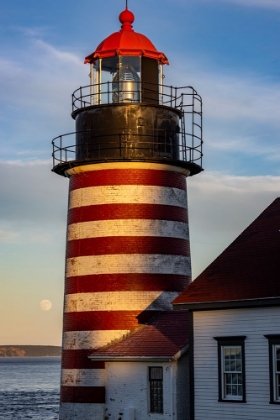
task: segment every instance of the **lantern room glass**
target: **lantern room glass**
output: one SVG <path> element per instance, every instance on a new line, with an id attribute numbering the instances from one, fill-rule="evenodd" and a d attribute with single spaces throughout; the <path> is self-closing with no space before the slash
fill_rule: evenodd
<path id="1" fill-rule="evenodd" d="M 91 69 L 91 84 L 90 101 L 91 105 L 110 103 L 136 103 L 149 101 L 150 92 L 156 92 L 156 102 L 159 102 L 158 94 L 160 97 L 160 103 L 162 103 L 162 88 L 164 75 L 163 74 L 163 66 L 156 60 L 138 56 L 114 56 L 96 60 Z M 150 67 L 149 62 L 154 64 Z"/>
<path id="2" fill-rule="evenodd" d="M 98 102 L 103 104 L 102 96 L 108 93 L 108 85 L 111 95 L 110 102 L 115 103 L 135 103 L 140 102 L 141 78 L 141 57 L 135 56 L 115 56 L 97 60 L 94 66 L 94 70 L 95 76 L 92 84 L 97 86 L 99 99 Z M 107 99 L 105 102 L 108 103 Z"/>

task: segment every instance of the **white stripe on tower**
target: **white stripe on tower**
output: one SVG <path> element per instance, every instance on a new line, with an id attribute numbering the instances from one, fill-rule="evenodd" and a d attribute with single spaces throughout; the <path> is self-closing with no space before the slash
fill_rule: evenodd
<path id="1" fill-rule="evenodd" d="M 66 386 L 77 386 L 81 387 L 83 386 L 87 386 L 95 387 L 100 386 L 105 387 L 105 371 L 102 369 L 64 369 L 62 372 L 62 384 Z"/>
<path id="2" fill-rule="evenodd" d="M 67 263 L 66 274 L 68 278 L 78 276 L 83 276 L 114 273 L 119 274 L 137 273 L 154 274 L 173 274 L 171 273 L 182 275 L 186 274 L 190 275 L 189 265 L 190 261 L 190 257 L 158 254 L 115 254 L 111 255 L 84 256 L 73 258 L 68 258 Z"/>
<path id="3" fill-rule="evenodd" d="M 159 186 L 127 185 L 115 185 L 114 187 L 112 186 L 100 186 L 88 187 L 75 190 L 70 193 L 70 202 L 69 207 L 70 209 L 78 207 L 104 204 L 133 203 L 157 204 L 177 206 L 185 208 L 187 203 L 186 198 L 186 192 L 179 189 Z"/>
<path id="4" fill-rule="evenodd" d="M 177 292 L 135 291 L 124 291 L 118 292 L 106 292 L 84 293 L 70 294 L 66 296 L 64 313 L 74 312 L 103 311 L 105 306 L 108 311 L 120 311 L 124 310 L 129 311 L 138 310 L 136 311 L 153 310 L 172 310 L 171 302 L 177 297 Z"/>
<path id="5" fill-rule="evenodd" d="M 96 221 L 70 224 L 68 228 L 68 241 L 79 239 L 85 239 L 101 237 L 107 237 L 120 236 L 120 231 L 123 236 L 143 236 L 170 237 L 188 240 L 189 235 L 188 230 L 188 226 L 186 223 L 173 221 L 160 220 L 122 219 L 116 220 L 100 220 Z"/>
<path id="6" fill-rule="evenodd" d="M 111 341 L 122 338 L 122 337 L 130 332 L 130 330 L 103 330 L 99 331 L 72 331 L 64 332 L 64 349 L 69 350 L 91 350 L 108 345 Z"/>
<path id="7" fill-rule="evenodd" d="M 105 402 L 105 385 L 104 364 L 100 362 L 89 362 L 87 356 L 94 350 L 121 338 L 160 311 L 171 309 L 171 302 L 189 283 L 191 274 L 190 267 L 186 184 L 185 175 L 180 168 L 159 164 L 131 163 L 127 162 L 124 167 L 117 164 L 102 164 L 86 166 L 71 169 L 68 220 L 68 234 L 66 266 L 62 376 L 61 399 L 61 419 L 70 419 L 74 412 L 81 410 L 78 418 L 89 419 L 99 419 Z M 86 404 L 91 406 L 90 410 L 85 409 Z"/>

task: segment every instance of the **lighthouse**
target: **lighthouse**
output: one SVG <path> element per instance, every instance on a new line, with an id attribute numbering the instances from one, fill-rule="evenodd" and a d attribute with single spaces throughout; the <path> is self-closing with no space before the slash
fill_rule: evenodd
<path id="1" fill-rule="evenodd" d="M 53 139 L 53 172 L 70 179 L 67 230 L 61 386 L 60 420 L 105 420 L 106 416 L 106 360 L 91 358 L 96 352 L 124 339 L 162 314 L 172 310 L 172 302 L 191 280 L 186 178 L 202 171 L 202 100 L 196 91 L 190 86 L 181 88 L 164 85 L 164 66 L 169 64 L 165 54 L 158 51 L 149 39 L 133 29 L 134 15 L 127 7 L 119 16 L 121 28 L 106 38 L 84 59 L 90 68 L 90 84 L 79 88 L 72 94 L 72 117 L 75 121 L 75 131 Z M 132 418 L 131 410 L 114 418 Z"/>

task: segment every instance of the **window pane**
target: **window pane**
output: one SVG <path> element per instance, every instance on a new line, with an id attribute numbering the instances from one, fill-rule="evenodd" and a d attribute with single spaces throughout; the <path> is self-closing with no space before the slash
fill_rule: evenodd
<path id="1" fill-rule="evenodd" d="M 275 347 L 275 356 L 276 370 L 277 374 L 279 372 L 280 374 L 280 347 L 276 346 Z"/>
<path id="2" fill-rule="evenodd" d="M 232 374 L 229 374 L 229 373 L 225 375 L 225 384 L 227 385 L 232 383 Z"/>
<path id="3" fill-rule="evenodd" d="M 237 374 L 233 374 L 232 376 L 232 380 L 233 384 L 237 384 L 238 380 L 238 375 Z"/>
<path id="4" fill-rule="evenodd" d="M 276 390 L 275 388 L 276 394 L 275 392 L 276 396 L 275 394 L 276 397 L 276 400 L 279 400 L 280 398 L 280 374 L 277 374 L 276 377 Z"/>
<path id="5" fill-rule="evenodd" d="M 230 371 L 236 371 L 236 363 L 234 359 L 232 362 L 231 360 Z"/>
<path id="6" fill-rule="evenodd" d="M 162 380 L 163 378 L 163 371 L 162 367 L 151 367 L 150 370 L 150 379 L 153 380 Z"/>
<path id="7" fill-rule="evenodd" d="M 224 353 L 226 358 L 228 358 L 230 355 L 230 349 L 229 348 L 225 348 Z"/>
<path id="8" fill-rule="evenodd" d="M 237 396 L 237 387 L 238 386 L 234 385 L 232 387 L 232 394 L 233 396 Z"/>
<path id="9" fill-rule="evenodd" d="M 241 360 L 237 360 L 236 363 L 236 371 L 240 372 L 242 369 L 241 370 L 242 365 Z"/>
<path id="10" fill-rule="evenodd" d="M 230 369 L 230 364 L 228 360 L 225 360 L 225 371 L 229 371 Z"/>
<path id="11" fill-rule="evenodd" d="M 223 398 L 234 399 L 242 399 L 243 395 L 242 372 L 242 350 L 241 346 L 234 346 L 230 347 L 225 345 L 222 349 L 223 361 L 223 369 L 224 367 L 223 376 L 223 384 L 222 388 L 223 392 Z"/>

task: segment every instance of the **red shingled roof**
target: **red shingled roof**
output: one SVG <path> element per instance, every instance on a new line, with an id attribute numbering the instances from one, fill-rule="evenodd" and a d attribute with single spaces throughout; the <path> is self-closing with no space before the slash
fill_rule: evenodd
<path id="1" fill-rule="evenodd" d="M 187 304 L 256 299 L 260 299 L 280 297 L 280 198 L 277 198 L 257 219 L 238 236 L 236 240 L 189 285 L 173 302 L 173 304 Z"/>
<path id="2" fill-rule="evenodd" d="M 188 344 L 189 328 L 188 311 L 167 311 L 169 312 L 164 312 L 149 324 L 141 327 L 120 341 L 118 342 L 93 352 L 91 356 L 96 357 L 112 358 L 117 357 L 140 357 L 164 357 L 171 358 L 174 356 Z"/>

